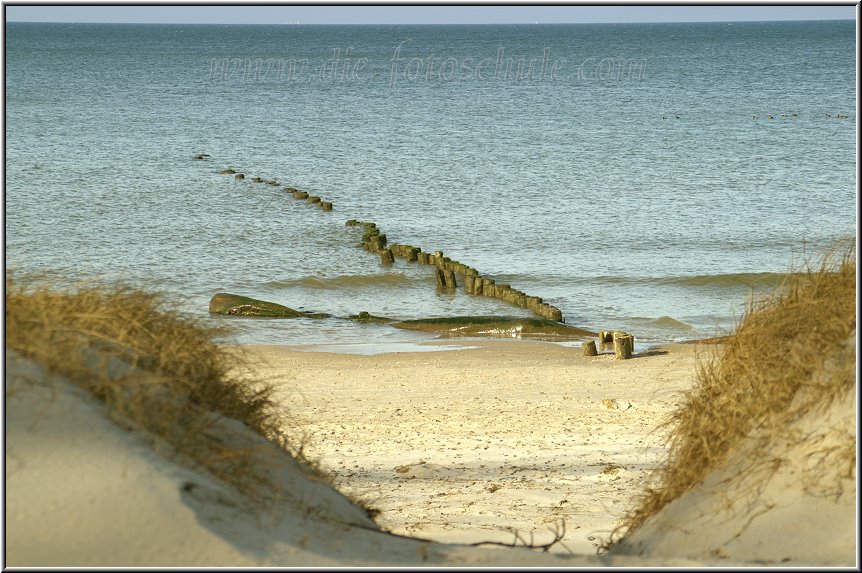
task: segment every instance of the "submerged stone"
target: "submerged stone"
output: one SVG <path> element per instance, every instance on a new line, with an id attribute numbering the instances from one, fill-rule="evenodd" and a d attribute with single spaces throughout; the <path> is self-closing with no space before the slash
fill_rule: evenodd
<path id="1" fill-rule="evenodd" d="M 399 321 L 391 325 L 395 327 L 412 330 L 419 330 L 459 336 L 501 336 L 508 337 L 520 335 L 530 335 L 538 337 L 545 337 L 561 340 L 578 339 L 589 336 L 596 336 L 596 333 L 550 320 L 544 319 L 503 316 L 460 316 Z"/>
<path id="2" fill-rule="evenodd" d="M 302 317 L 314 319 L 325 319 L 333 317 L 331 314 L 319 312 L 301 312 Z"/>
<path id="3" fill-rule="evenodd" d="M 270 317 L 277 318 L 293 318 L 311 315 L 279 304 L 228 293 L 218 293 L 212 297 L 209 306 L 209 312 L 213 314 L 244 316 Z"/>
<path id="4" fill-rule="evenodd" d="M 367 323 L 390 323 L 394 321 L 388 318 L 371 315 L 371 314 L 365 311 L 363 311 L 358 314 L 345 317 L 348 319 L 356 322 Z"/>

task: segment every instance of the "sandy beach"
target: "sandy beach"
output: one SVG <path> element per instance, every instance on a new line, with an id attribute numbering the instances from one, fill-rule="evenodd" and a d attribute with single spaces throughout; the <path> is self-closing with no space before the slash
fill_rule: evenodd
<path id="1" fill-rule="evenodd" d="M 304 436 L 307 456 L 319 460 L 341 491 L 359 498 L 380 512 L 375 521 L 393 533 L 449 543 L 513 542 L 516 536 L 539 545 L 553 541 L 555 531 L 565 535 L 550 551 L 562 553 L 594 554 L 644 485 L 646 476 L 666 454 L 660 423 L 693 383 L 696 354 L 710 351 L 706 346 L 674 345 L 652 349 L 629 361 L 615 360 L 611 351 L 595 357 L 584 357 L 581 348 L 521 340 L 467 341 L 463 350 L 356 355 L 294 350 L 276 346 L 245 346 L 261 374 L 279 388 L 278 396 L 297 424 L 285 432 Z"/>

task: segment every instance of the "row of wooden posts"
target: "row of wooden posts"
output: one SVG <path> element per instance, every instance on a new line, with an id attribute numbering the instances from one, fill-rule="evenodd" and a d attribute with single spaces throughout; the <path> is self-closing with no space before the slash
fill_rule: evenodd
<path id="1" fill-rule="evenodd" d="M 350 219 L 345 225 L 363 228 L 362 247 L 369 252 L 380 254 L 382 264 L 392 264 L 396 256 L 422 264 L 434 266 L 437 287 L 442 290 L 455 290 L 459 284 L 456 275 L 462 276 L 465 293 L 494 298 L 528 309 L 543 318 L 563 322 L 562 312 L 555 306 L 545 303 L 541 297 L 531 296 L 506 284 L 496 284 L 494 279 L 482 276 L 476 269 L 444 256 L 443 251 L 436 251 L 432 254 L 414 246 L 398 244 L 387 245 L 388 239 L 373 222 L 366 222 Z"/>
<path id="2" fill-rule="evenodd" d="M 428 253 L 419 248 L 408 245 L 394 244 L 387 247 L 387 238 L 373 222 L 364 222 L 351 219 L 345 225 L 363 227 L 362 245 L 365 250 L 379 254 L 382 264 L 393 264 L 396 256 L 422 264 L 434 266 L 437 285 L 441 290 L 455 290 L 457 286 L 456 274 L 463 276 L 464 289 L 467 294 L 496 298 L 527 309 L 543 318 L 560 322 L 564 322 L 561 310 L 554 306 L 544 302 L 541 297 L 531 296 L 506 284 L 496 284 L 494 279 L 482 276 L 476 269 L 445 257 L 441 251 Z M 327 212 L 333 209 L 332 203 L 292 187 L 285 187 L 284 190 L 292 194 L 294 198 L 315 204 Z M 264 183 L 276 187 L 280 185 L 277 180 L 265 180 L 259 177 L 252 177 L 251 182 Z M 224 169 L 221 174 L 233 174 L 236 179 L 244 180 L 246 175 L 233 169 Z M 208 158 L 209 154 L 201 153 L 192 158 L 196 160 Z"/>
<path id="3" fill-rule="evenodd" d="M 615 355 L 617 359 L 628 359 L 632 357 L 634 346 L 634 336 L 624 331 L 600 331 L 598 339 L 603 351 L 612 344 Z M 597 356 L 598 352 L 595 341 L 589 340 L 582 344 L 584 355 L 589 356 Z"/>
<path id="4" fill-rule="evenodd" d="M 307 192 L 291 187 L 284 187 L 285 191 L 291 193 L 294 198 L 300 200 L 304 200 L 311 204 L 315 204 L 325 211 L 333 211 L 333 206 L 331 202 L 323 200 L 318 196 L 310 196 Z M 266 180 L 256 176 L 251 178 L 251 181 L 257 183 L 264 183 L 277 188 L 281 184 L 275 180 Z M 224 169 L 221 174 L 233 174 L 236 180 L 245 180 L 245 174 L 239 173 L 232 169 Z M 195 155 L 195 160 L 199 157 Z"/>

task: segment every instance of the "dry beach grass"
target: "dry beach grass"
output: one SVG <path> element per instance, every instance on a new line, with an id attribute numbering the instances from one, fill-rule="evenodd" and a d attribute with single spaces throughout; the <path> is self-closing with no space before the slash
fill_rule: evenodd
<path id="1" fill-rule="evenodd" d="M 760 443 L 752 447 L 766 455 L 751 458 L 746 472 L 761 472 L 754 482 L 755 487 L 775 471 L 782 460 L 769 455 L 771 444 L 780 440 L 799 440 L 791 434 L 795 422 L 812 413 L 823 413 L 838 399 L 855 389 L 855 358 L 833 361 L 834 350 L 854 345 L 856 322 L 856 277 L 855 244 L 837 246 L 817 265 L 807 265 L 805 272 L 789 274 L 787 281 L 766 298 L 752 300 L 739 325 L 720 349 L 698 364 L 697 383 L 667 422 L 669 429 L 669 450 L 667 462 L 652 476 L 652 483 L 616 532 L 617 536 L 634 532 L 663 508 L 701 482 L 708 473 L 723 465 L 734 450 L 755 433 Z M 856 436 L 848 434 L 827 449 L 816 453 L 819 462 L 804 472 L 801 478 L 814 484 L 821 482 L 816 472 L 824 466 L 840 467 L 839 474 L 855 480 L 856 456 Z"/>
<path id="2" fill-rule="evenodd" d="M 46 284 L 19 283 L 7 274 L 5 299 L 6 317 L 6 347 L 81 386 L 100 402 L 114 420 L 125 426 L 130 423 L 160 438 L 173 453 L 203 467 L 218 479 L 225 480 L 251 499 L 263 503 L 270 485 L 251 463 L 252 451 L 231 448 L 209 431 L 218 415 L 235 419 L 263 437 L 276 442 L 297 457 L 302 457 L 301 449 L 293 449 L 283 431 L 290 426 L 285 415 L 274 407 L 270 385 L 235 373 L 248 371 L 242 352 L 226 352 L 213 339 L 226 331 L 182 315 L 162 296 L 123 285 L 84 284 L 73 290 L 57 290 Z M 7 394 L 16 392 L 15 386 L 6 385 Z M 310 473 L 314 473 L 314 465 L 307 463 Z"/>

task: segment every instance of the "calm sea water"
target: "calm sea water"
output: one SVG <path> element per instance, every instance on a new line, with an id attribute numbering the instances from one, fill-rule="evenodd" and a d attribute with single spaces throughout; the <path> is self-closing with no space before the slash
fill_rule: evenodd
<path id="1" fill-rule="evenodd" d="M 805 253 L 815 254 L 856 232 L 855 21 L 763 23 L 485 26 L 245 26 L 6 24 L 6 268 L 67 283 L 98 277 L 164 290 L 190 313 L 206 317 L 210 296 L 225 290 L 340 316 L 364 311 L 395 318 L 480 314 L 528 315 L 526 311 L 489 298 L 437 293 L 431 269 L 399 260 L 390 268 L 358 247 L 355 230 L 344 227 L 349 218 L 375 221 L 392 241 L 437 251 L 561 308 L 567 323 L 593 329 L 627 329 L 644 341 L 680 340 L 715 334 L 738 318 L 752 289 L 768 288 Z M 338 321 L 213 319 L 234 323 L 240 342 L 288 344 L 381 343 L 422 339 L 423 335 Z M 248 181 L 255 174 L 333 201 L 332 213 L 295 200 L 281 189 Z M 219 172 L 228 166 L 246 173 L 244 183 Z M 212 155 L 205 161 L 191 160 L 200 151 Z"/>

